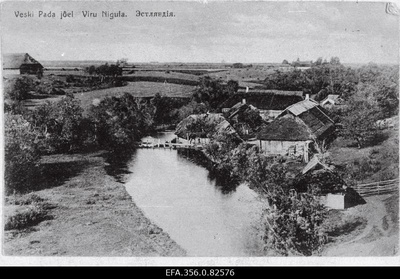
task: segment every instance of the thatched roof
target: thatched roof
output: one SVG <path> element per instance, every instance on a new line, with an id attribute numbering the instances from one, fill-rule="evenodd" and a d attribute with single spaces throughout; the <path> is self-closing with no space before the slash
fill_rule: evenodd
<path id="1" fill-rule="evenodd" d="M 238 92 L 229 98 L 218 107 L 223 108 L 230 108 L 239 102 L 240 102 L 245 98 L 246 104 L 251 105 L 259 109 L 264 110 L 283 110 L 289 106 L 298 102 L 302 101 L 304 99 L 299 95 L 292 95 L 278 94 L 274 91 L 276 93 L 256 92 L 247 92 L 249 93 L 242 92 Z"/>
<path id="2" fill-rule="evenodd" d="M 9 54 L 4 54 L 3 57 L 3 69 L 18 69 L 23 65 L 37 65 L 42 67 L 42 66 L 38 61 L 33 58 L 27 53 L 13 53 Z"/>
<path id="3" fill-rule="evenodd" d="M 257 94 L 270 94 L 281 95 L 294 96 L 294 95 L 302 97 L 303 95 L 303 91 L 291 91 L 285 90 L 267 89 L 259 89 L 261 88 L 249 89 L 248 93 L 246 89 L 239 88 L 241 89 L 238 89 L 237 93 Z"/>
<path id="4" fill-rule="evenodd" d="M 295 117 L 287 115 L 287 116 L 278 118 L 273 121 L 269 124 L 263 126 L 257 136 L 257 139 L 261 140 L 274 141 L 300 141 L 313 140 L 314 136 L 306 125 L 302 121 Z"/>
<path id="5" fill-rule="evenodd" d="M 177 125 L 175 133 L 178 137 L 185 138 L 190 135 L 202 138 L 206 138 L 210 136 L 210 133 L 220 133 L 224 132 L 230 134 L 236 134 L 235 130 L 230 124 L 222 115 L 215 113 L 208 113 L 204 114 L 199 114 L 191 115 L 184 119 Z"/>

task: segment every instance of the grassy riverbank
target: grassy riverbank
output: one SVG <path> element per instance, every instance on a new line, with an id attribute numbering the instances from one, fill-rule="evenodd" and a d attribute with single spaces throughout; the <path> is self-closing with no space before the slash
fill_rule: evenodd
<path id="1" fill-rule="evenodd" d="M 21 195 L 7 197 L 4 208 L 5 222 L 11 228 L 16 226 L 20 229 L 9 229 L 4 232 L 3 251 L 4 255 L 83 256 L 185 256 L 185 251 L 180 247 L 161 229 L 149 220 L 134 203 L 126 191 L 124 185 L 115 181 L 112 177 L 108 176 L 104 168 L 107 164 L 102 152 L 88 154 L 60 155 L 45 156 L 40 162 L 46 166 L 45 171 L 38 176 L 36 191 Z M 20 218 L 28 215 L 37 219 L 29 223 L 26 218 Z M 40 215 L 25 214 L 34 212 L 39 207 Z"/>

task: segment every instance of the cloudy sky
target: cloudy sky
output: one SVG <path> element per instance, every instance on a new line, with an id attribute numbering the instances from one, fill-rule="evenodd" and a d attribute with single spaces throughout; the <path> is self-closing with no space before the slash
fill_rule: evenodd
<path id="1" fill-rule="evenodd" d="M 383 2 L 258 2 L 215 2 L 209 0 L 207 4 L 199 2 L 135 2 L 9 2 L 3 3 L 1 15 L 2 37 L 2 53 L 27 52 L 39 60 L 114 60 L 125 57 L 132 62 L 147 62 L 151 61 L 166 62 L 237 62 L 252 63 L 292 61 L 298 58 L 302 60 L 315 60 L 319 57 L 329 58 L 337 55 L 344 63 L 398 63 L 399 37 L 399 17 L 386 13 Z M 156 18 L 152 17 L 136 17 L 136 10 L 144 11 L 174 12 L 175 17 Z M 128 17 L 111 19 L 101 17 L 101 11 L 124 12 Z M 16 11 L 25 12 L 34 11 L 34 18 L 18 18 L 14 15 Z M 62 10 L 74 11 L 74 19 L 59 19 Z M 38 11 L 55 12 L 56 18 L 38 18 Z M 99 13 L 97 18 L 84 18 L 81 11 L 90 11 Z"/>

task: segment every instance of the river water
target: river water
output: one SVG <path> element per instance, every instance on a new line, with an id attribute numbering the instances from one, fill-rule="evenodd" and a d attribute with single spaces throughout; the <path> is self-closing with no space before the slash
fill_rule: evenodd
<path id="1" fill-rule="evenodd" d="M 230 193 L 222 192 L 214 180 L 210 179 L 208 170 L 179 155 L 176 150 L 157 148 L 153 149 L 138 149 L 127 164 L 127 169 L 123 172 L 125 176 L 124 182 L 127 190 L 136 204 L 144 211 L 145 215 L 165 231 L 183 248 L 187 251 L 188 256 L 262 256 L 262 243 L 259 235 L 260 217 L 262 205 L 258 198 L 257 194 L 245 185 L 240 185 Z M 173 139 L 174 135 L 170 132 L 156 134 L 162 142 Z"/>

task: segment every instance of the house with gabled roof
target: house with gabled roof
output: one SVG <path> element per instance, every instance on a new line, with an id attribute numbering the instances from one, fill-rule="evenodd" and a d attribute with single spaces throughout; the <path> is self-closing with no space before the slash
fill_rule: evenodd
<path id="1" fill-rule="evenodd" d="M 258 109 L 262 118 L 266 121 L 271 121 L 278 115 L 286 108 L 291 105 L 303 100 L 302 91 L 290 91 L 268 90 L 250 90 L 249 92 L 245 92 L 239 91 L 233 95 L 220 105 L 219 107 L 223 113 L 228 112 L 232 107 L 241 103 L 246 104 L 253 107 Z"/>
<path id="2" fill-rule="evenodd" d="M 2 58 L 3 58 L 3 72 L 6 74 L 37 74 L 38 72 L 43 70 L 43 66 L 40 63 L 27 53 L 11 53 L 7 54 L 4 54 Z"/>
<path id="3" fill-rule="evenodd" d="M 268 155 L 280 155 L 301 158 L 308 163 L 310 155 L 316 152 L 320 146 L 329 142 L 334 139 L 335 124 L 334 120 L 328 115 L 327 111 L 320 106 L 315 100 L 307 99 L 288 107 L 281 113 L 270 123 L 263 126 L 257 136 L 258 143 L 260 150 Z"/>

